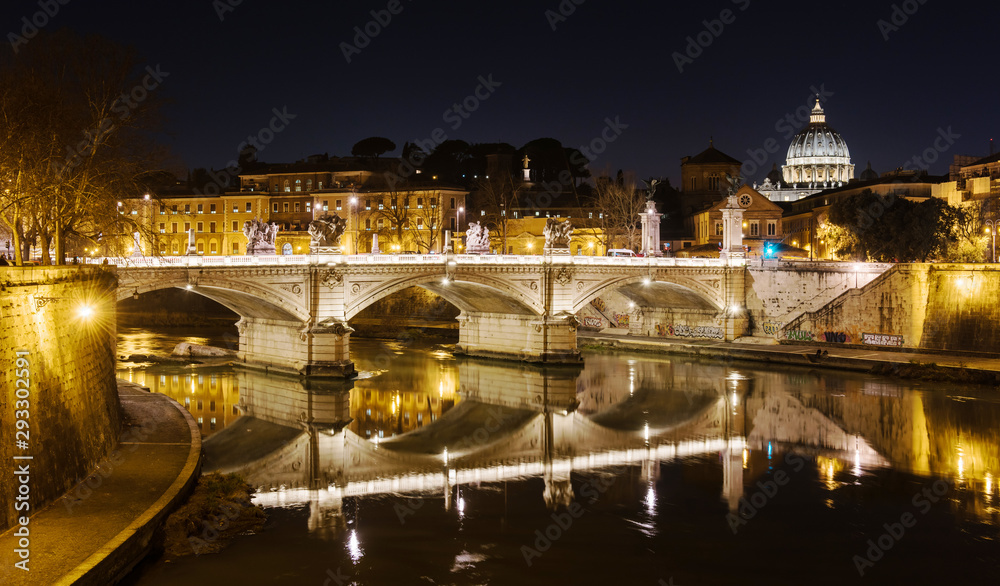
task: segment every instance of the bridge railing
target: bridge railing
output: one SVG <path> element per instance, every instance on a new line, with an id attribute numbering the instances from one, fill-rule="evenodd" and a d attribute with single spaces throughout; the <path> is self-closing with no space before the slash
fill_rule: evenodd
<path id="1" fill-rule="evenodd" d="M 122 267 L 132 267 L 231 266 L 235 267 L 252 266 L 364 265 L 397 266 L 442 265 L 448 262 L 454 262 L 459 265 L 501 265 L 538 266 L 548 263 L 556 265 L 585 266 L 682 267 L 710 267 L 743 266 L 747 263 L 744 259 L 637 257 L 575 256 L 511 255 L 471 255 L 467 254 L 449 255 L 434 254 L 412 255 L 395 255 L 359 254 L 355 255 L 311 255 L 207 256 L 112 257 L 87 259 L 87 264 L 107 264 Z"/>

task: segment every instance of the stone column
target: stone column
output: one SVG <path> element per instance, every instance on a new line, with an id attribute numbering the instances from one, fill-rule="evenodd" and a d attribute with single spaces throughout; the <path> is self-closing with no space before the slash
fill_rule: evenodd
<path id="1" fill-rule="evenodd" d="M 744 209 L 740 208 L 735 195 L 729 195 L 727 206 L 721 209 L 723 220 L 723 247 L 719 257 L 730 259 L 745 257 L 742 242 L 742 222 Z"/>
<path id="2" fill-rule="evenodd" d="M 371 254 L 380 254 L 378 239 L 378 234 L 376 233 L 372 235 L 372 247 Z"/>
<path id="3" fill-rule="evenodd" d="M 660 217 L 656 210 L 656 203 L 649 199 L 646 203 L 646 211 L 639 214 L 642 226 L 641 251 L 645 256 L 659 256 L 662 254 L 659 248 L 659 231 Z"/>
<path id="4" fill-rule="evenodd" d="M 327 325 L 310 326 L 302 322 L 243 317 L 237 324 L 240 335 L 240 348 L 238 357 L 246 366 L 256 368 L 306 376 L 345 378 L 356 374 L 349 352 L 349 340 L 351 329 L 341 322 Z"/>
<path id="5" fill-rule="evenodd" d="M 467 355 L 518 360 L 529 362 L 564 363 L 579 363 L 581 359 L 577 347 L 576 322 L 573 316 L 559 317 L 547 317 L 528 315 L 463 312 L 458 318 L 460 325 L 460 339 L 455 351 Z"/>
<path id="6" fill-rule="evenodd" d="M 192 255 L 196 255 L 197 253 L 195 242 L 195 232 L 193 228 L 188 231 L 189 240 L 187 248 L 186 255 L 190 256 Z"/>

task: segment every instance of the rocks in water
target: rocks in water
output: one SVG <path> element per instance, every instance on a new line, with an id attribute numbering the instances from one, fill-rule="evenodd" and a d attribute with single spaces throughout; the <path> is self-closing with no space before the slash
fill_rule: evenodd
<path id="1" fill-rule="evenodd" d="M 172 353 L 172 356 L 183 356 L 190 357 L 194 356 L 205 357 L 229 357 L 236 356 L 237 352 L 233 350 L 182 342 L 177 344 Z"/>

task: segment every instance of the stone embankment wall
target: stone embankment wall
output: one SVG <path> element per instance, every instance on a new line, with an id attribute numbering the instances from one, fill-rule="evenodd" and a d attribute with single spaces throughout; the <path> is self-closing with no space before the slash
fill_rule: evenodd
<path id="1" fill-rule="evenodd" d="M 907 264 L 897 266 L 863 287 L 849 290 L 818 310 L 806 313 L 787 324 L 783 332 L 786 339 L 872 346 L 891 346 L 907 348 L 1000 353 L 1000 268 L 983 264 Z"/>
<path id="2" fill-rule="evenodd" d="M 114 273 L 100 267 L 24 268 L 0 268 L 0 355 L 3 366 L 0 394 L 0 531 L 13 526 L 18 517 L 34 513 L 85 477 L 116 444 L 123 424 L 115 377 L 115 315 L 114 292 L 117 280 Z M 22 484 L 14 474 L 16 466 L 29 465 L 28 481 Z M 81 315 L 80 308 L 85 305 L 92 309 L 90 316 Z M 31 456 L 32 460 L 14 460 L 14 456 Z M 27 491 L 29 500 L 16 500 Z M 25 501 L 31 509 L 16 508 Z"/>

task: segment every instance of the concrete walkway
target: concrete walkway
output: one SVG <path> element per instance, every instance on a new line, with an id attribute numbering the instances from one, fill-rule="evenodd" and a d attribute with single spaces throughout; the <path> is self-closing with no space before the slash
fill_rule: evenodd
<path id="1" fill-rule="evenodd" d="M 820 345 L 794 344 L 767 344 L 739 343 L 703 340 L 680 341 L 676 339 L 639 337 L 616 333 L 590 333 L 578 332 L 578 345 L 594 344 L 625 349 L 650 350 L 671 354 L 734 359 L 858 371 L 868 371 L 877 366 L 898 364 L 907 366 L 914 362 L 925 364 L 935 364 L 941 368 L 961 370 L 973 373 L 982 373 L 1000 383 L 1000 359 L 986 356 L 967 355 L 959 353 L 938 353 L 884 350 L 835 346 L 830 344 Z M 817 350 L 826 350 L 828 354 L 815 362 L 809 359 L 815 356 Z"/>
<path id="2" fill-rule="evenodd" d="M 189 413 L 168 396 L 150 393 L 131 383 L 119 380 L 119 394 L 127 425 L 118 448 L 89 477 L 51 504 L 30 518 L 30 572 L 14 568 L 16 541 L 13 529 L 0 536 L 0 559 L 5 560 L 0 574 L 0 585 L 21 584 L 109 584 L 119 579 L 145 555 L 155 529 L 190 491 L 199 477 L 201 459 L 201 439 L 196 423 Z"/>

